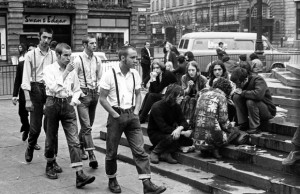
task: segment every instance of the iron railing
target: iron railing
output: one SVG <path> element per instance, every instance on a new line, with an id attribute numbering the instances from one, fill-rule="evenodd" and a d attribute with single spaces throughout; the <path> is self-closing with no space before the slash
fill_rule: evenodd
<path id="1" fill-rule="evenodd" d="M 13 91 L 14 83 L 14 78 L 15 80 L 17 66 L 10 65 L 6 65 L 4 66 L 0 66 L 0 96 L 7 95 L 12 95 Z M 271 68 L 272 64 L 287 62 L 291 63 L 292 64 L 298 64 L 300 60 L 300 54 L 281 54 L 277 55 L 266 55 L 266 63 L 267 67 Z M 210 55 L 208 56 L 196 56 L 195 59 L 199 65 L 201 71 L 205 76 L 205 71 L 208 64 L 213 61 L 217 60 L 217 55 Z M 119 64 L 116 53 L 106 53 L 106 55 L 111 59 L 102 61 L 102 64 L 103 72 L 105 72 L 109 70 L 113 67 Z M 142 69 L 140 65 L 140 59 L 138 59 L 138 64 L 135 68 L 142 76 Z M 236 61 L 238 60 L 239 55 L 229 55 L 230 59 Z M 163 61 L 162 57 L 158 58 L 154 58 Z"/>

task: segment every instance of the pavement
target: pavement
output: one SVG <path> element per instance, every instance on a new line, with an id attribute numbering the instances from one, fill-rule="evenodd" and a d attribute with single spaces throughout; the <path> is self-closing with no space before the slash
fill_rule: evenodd
<path id="1" fill-rule="evenodd" d="M 48 179 L 45 175 L 46 160 L 43 155 L 45 142 L 45 134 L 43 129 L 37 143 L 41 145 L 42 149 L 34 152 L 34 156 L 31 163 L 26 163 L 24 156 L 25 150 L 27 146 L 27 142 L 22 142 L 19 130 L 21 125 L 19 120 L 18 111 L 18 106 L 12 105 L 11 101 L 3 98 L 0 101 L 0 154 L 1 158 L 0 167 L 0 193 L 3 194 L 52 193 L 50 194 L 62 193 L 66 194 L 71 193 L 98 193 L 103 194 L 110 193 L 107 186 L 108 180 L 105 173 L 105 154 L 96 151 L 95 154 L 99 164 L 99 168 L 95 170 L 88 167 L 88 160 L 83 162 L 85 172 L 96 177 L 96 180 L 91 184 L 87 185 L 82 189 L 76 189 L 75 185 L 76 179 L 75 170 L 70 167 L 70 161 L 68 148 L 65 136 L 61 126 L 59 132 L 59 146 L 57 162 L 63 169 L 63 173 L 59 174 L 59 178 L 55 180 Z M 119 161 L 118 162 L 118 181 L 122 188 L 122 193 L 127 194 L 139 194 L 143 193 L 141 180 L 139 182 L 135 166 Z M 158 174 L 152 173 L 152 181 L 157 184 L 167 186 L 166 194 L 201 194 L 202 192 L 188 185 L 169 179 Z M 100 131 L 105 128 L 107 113 L 99 103 L 97 108 L 95 121 L 93 129 L 93 136 L 95 145 L 103 145 L 103 140 L 100 139 Z"/>

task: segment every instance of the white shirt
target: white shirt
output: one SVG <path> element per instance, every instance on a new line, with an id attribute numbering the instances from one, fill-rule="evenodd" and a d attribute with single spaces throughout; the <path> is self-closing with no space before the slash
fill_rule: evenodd
<path id="1" fill-rule="evenodd" d="M 75 71 L 74 70 L 69 73 L 65 80 L 66 81 L 63 81 L 63 77 L 64 69 L 61 68 L 57 62 L 56 62 L 51 65 L 47 66 L 45 69 L 43 78 L 46 86 L 46 95 L 55 97 L 60 98 L 72 97 L 72 102 L 77 102 L 80 96 L 81 92 L 79 81 Z"/>
<path id="2" fill-rule="evenodd" d="M 83 88 L 95 89 L 96 88 L 99 86 L 100 79 L 102 75 L 101 63 L 101 59 L 97 58 L 97 60 L 96 61 L 96 56 L 93 55 L 90 57 L 83 51 L 80 55 L 82 59 L 82 62 L 79 56 L 74 59 L 75 67 L 75 71 L 77 72 L 80 83 L 80 87 Z M 85 72 L 86 80 L 85 80 L 83 72 L 82 64 L 83 62 Z"/>
<path id="3" fill-rule="evenodd" d="M 125 109 L 132 108 L 130 107 L 135 106 L 135 94 L 133 94 L 133 80 L 132 73 L 134 74 L 135 84 L 135 90 L 140 89 L 141 87 L 141 79 L 138 72 L 134 69 L 130 69 L 130 71 L 124 76 L 121 71 L 119 66 L 118 66 L 114 68 L 116 73 L 116 78 L 117 78 L 119 94 L 120 104 L 120 108 Z M 107 71 L 103 74 L 103 75 L 100 82 L 100 87 L 104 89 L 109 91 L 107 99 L 110 105 L 118 108 L 118 104 L 116 90 L 114 76 L 112 69 Z M 133 106 L 132 103 L 132 96 L 134 96 L 133 102 Z"/>
<path id="4" fill-rule="evenodd" d="M 56 55 L 54 51 L 53 51 L 49 48 L 47 53 L 45 54 L 41 51 L 39 47 L 36 48 L 28 52 L 25 56 L 25 58 L 23 70 L 22 85 L 21 84 L 22 89 L 31 91 L 31 87 L 30 82 L 38 82 L 43 83 L 43 73 L 45 68 L 56 61 Z"/>
<path id="5" fill-rule="evenodd" d="M 148 48 L 146 47 L 145 47 L 149 55 L 150 58 L 151 56 L 151 54 Z"/>

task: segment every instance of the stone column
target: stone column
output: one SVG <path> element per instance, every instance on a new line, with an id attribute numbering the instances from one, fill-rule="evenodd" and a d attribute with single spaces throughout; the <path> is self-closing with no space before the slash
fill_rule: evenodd
<path id="1" fill-rule="evenodd" d="M 76 11 L 75 18 L 73 18 L 73 24 L 72 29 L 73 33 L 72 42 L 72 47 L 73 51 L 77 51 L 78 52 L 83 50 L 82 43 L 82 37 L 87 34 L 88 30 L 88 0 L 75 0 L 75 5 Z"/>
<path id="2" fill-rule="evenodd" d="M 11 57 L 14 56 L 18 56 L 19 54 L 18 50 L 18 46 L 20 43 L 19 36 L 21 35 L 19 34 L 23 32 L 23 10 L 24 12 L 23 4 L 23 0 L 10 0 L 8 5 L 7 24 L 7 43 L 8 63 L 12 65 Z"/>

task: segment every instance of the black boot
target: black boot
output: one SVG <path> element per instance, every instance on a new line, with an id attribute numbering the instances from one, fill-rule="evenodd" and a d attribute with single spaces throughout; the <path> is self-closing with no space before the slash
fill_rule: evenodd
<path id="1" fill-rule="evenodd" d="M 87 184 L 88 184 L 92 183 L 95 179 L 95 177 L 93 176 L 89 176 L 85 174 L 84 174 L 83 170 L 79 170 L 81 171 L 77 171 L 76 174 L 76 187 L 79 188 L 83 187 L 84 186 Z"/>
<path id="2" fill-rule="evenodd" d="M 81 159 L 83 160 L 87 160 L 88 158 L 87 154 L 86 153 L 82 142 L 80 146 L 81 150 Z"/>
<path id="3" fill-rule="evenodd" d="M 118 183 L 117 179 L 115 178 L 110 178 L 109 181 L 108 185 L 109 189 L 112 193 L 121 193 L 121 188 L 119 184 Z"/>
<path id="4" fill-rule="evenodd" d="M 156 194 L 163 193 L 166 189 L 166 187 L 162 186 L 158 186 L 153 183 L 152 183 L 150 179 L 145 179 L 147 180 L 143 180 L 143 188 L 144 194 Z"/>
<path id="5" fill-rule="evenodd" d="M 57 179 L 58 177 L 58 176 L 54 169 L 53 161 L 49 162 L 47 162 L 46 171 L 46 176 L 50 179 Z"/>
<path id="6" fill-rule="evenodd" d="M 57 164 L 56 160 L 54 160 L 53 163 L 53 170 L 57 173 L 62 173 L 63 171 L 61 167 Z"/>
<path id="7" fill-rule="evenodd" d="M 88 151 L 89 157 L 89 161 L 90 159 L 89 165 L 91 168 L 96 169 L 97 169 L 98 165 L 98 163 L 94 154 L 92 150 L 90 150 Z"/>
<path id="8" fill-rule="evenodd" d="M 33 157 L 34 148 L 29 148 L 28 146 L 25 153 L 25 158 L 26 162 L 31 162 Z"/>

